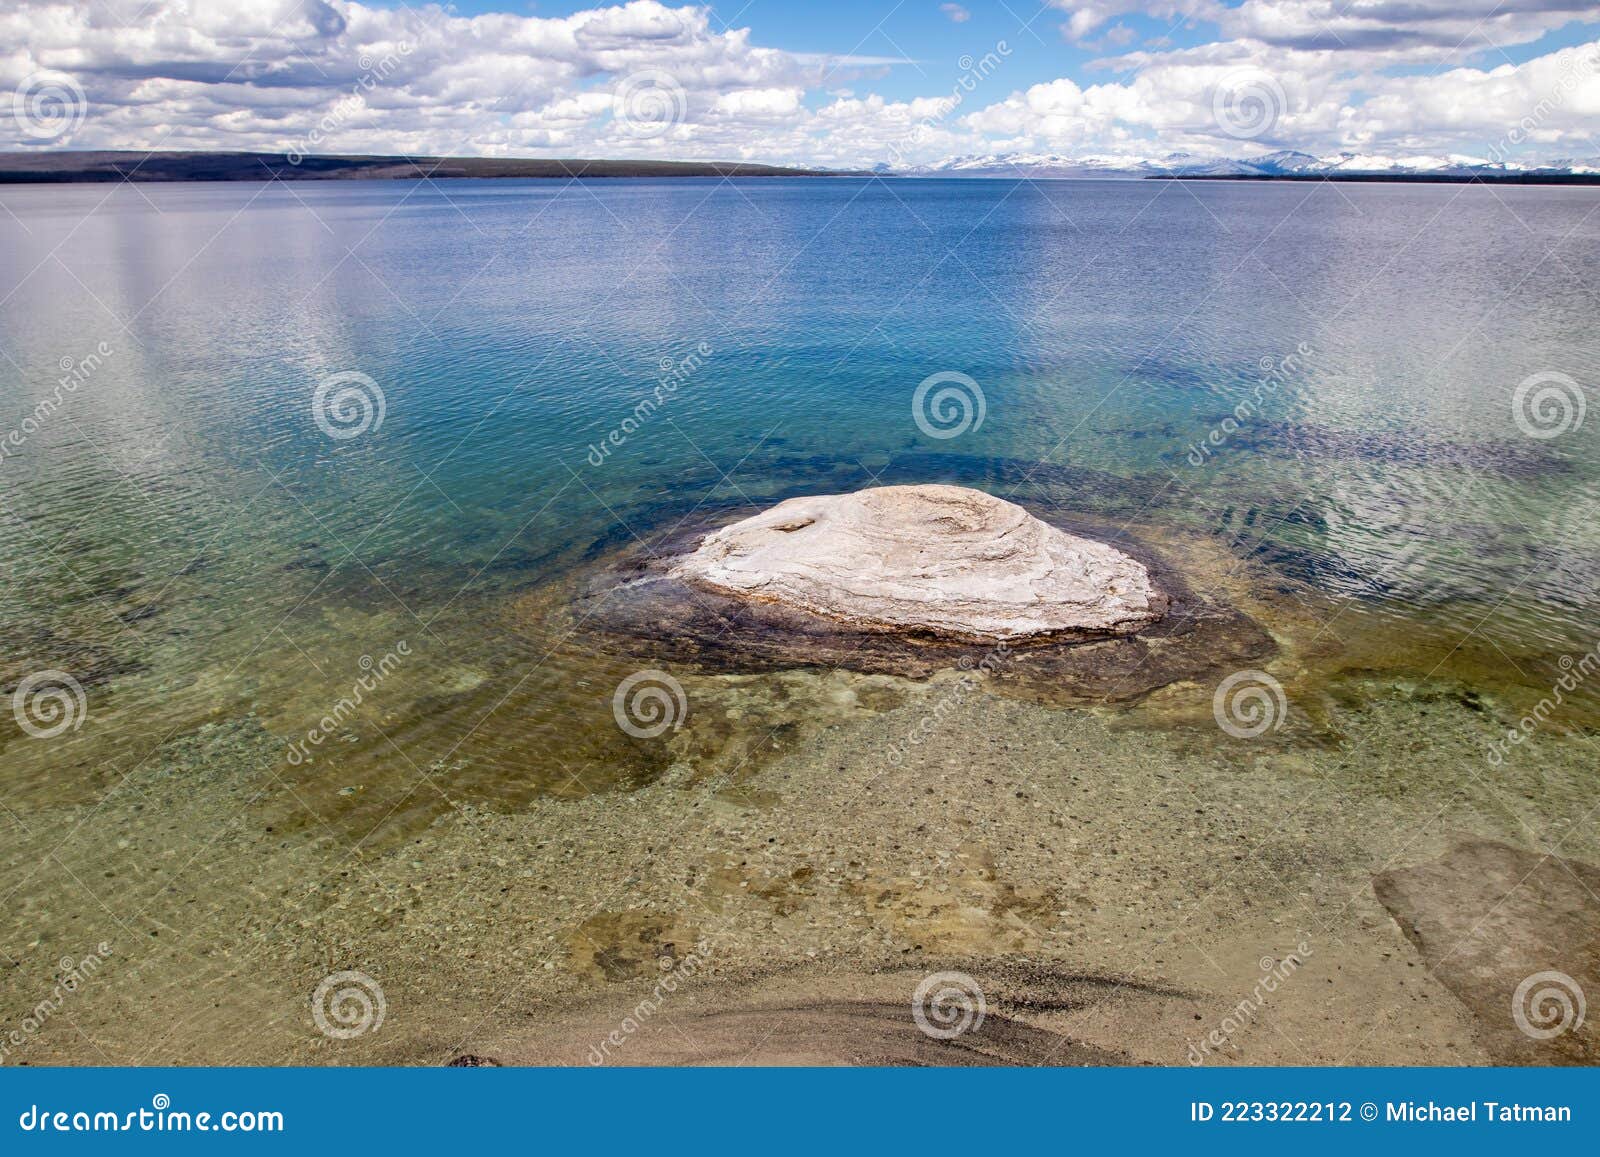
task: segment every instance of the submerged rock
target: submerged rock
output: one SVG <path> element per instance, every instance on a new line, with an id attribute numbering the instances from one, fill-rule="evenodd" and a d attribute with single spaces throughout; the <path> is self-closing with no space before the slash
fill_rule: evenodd
<path id="1" fill-rule="evenodd" d="M 1436 861 L 1380 873 L 1374 880 L 1374 891 L 1408 938 L 1416 944 L 1430 972 L 1453 993 L 1476 1018 L 1482 1041 L 1497 1064 L 1593 1064 L 1600 1060 L 1600 1032 L 1587 1015 L 1586 999 L 1600 988 L 1600 867 L 1524 850 L 1493 841 L 1475 840 L 1462 843 Z"/>
<path id="2" fill-rule="evenodd" d="M 1015 504 L 971 488 L 946 485 L 884 486 L 841 495 L 795 498 L 712 533 L 670 571 L 671 577 L 743 600 L 788 606 L 865 631 L 910 632 L 975 643 L 1133 633 L 1163 616 L 1169 604 L 1141 563 L 1111 546 L 1050 527 Z"/>

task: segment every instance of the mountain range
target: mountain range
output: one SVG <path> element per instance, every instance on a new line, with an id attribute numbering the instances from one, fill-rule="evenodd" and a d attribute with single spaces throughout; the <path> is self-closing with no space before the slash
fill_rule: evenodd
<path id="1" fill-rule="evenodd" d="M 1323 157 L 1295 150 L 1282 150 L 1248 158 L 1207 157 L 1179 151 L 1150 157 L 1131 154 L 1093 154 L 1074 156 L 1050 153 L 1007 153 L 956 156 L 931 164 L 894 168 L 880 166 L 878 171 L 906 176 L 1074 178 L 1171 176 L 1188 177 L 1297 178 L 1311 177 L 1484 178 L 1514 178 L 1526 176 L 1600 176 L 1600 157 L 1563 159 L 1543 165 L 1491 161 L 1463 155 L 1398 157 L 1347 152 Z"/>

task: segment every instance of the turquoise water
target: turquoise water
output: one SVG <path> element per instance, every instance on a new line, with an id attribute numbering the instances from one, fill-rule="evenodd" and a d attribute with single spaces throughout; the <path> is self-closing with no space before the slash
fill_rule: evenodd
<path id="1" fill-rule="evenodd" d="M 0 430 L 17 430 L 0 465 L 6 691 L 38 669 L 66 670 L 85 687 L 86 722 L 45 745 L 5 724 L 15 798 L 91 800 L 173 736 L 249 712 L 286 743 L 303 735 L 373 662 L 404 642 L 413 654 L 369 700 L 385 733 L 328 742 L 323 765 L 369 752 L 392 770 L 394 803 L 434 760 L 458 766 L 460 791 L 492 802 L 635 782 L 660 768 L 609 720 L 617 670 L 555 630 L 511 626 L 505 607 L 689 511 L 892 481 L 961 481 L 1043 507 L 1205 539 L 1315 604 L 1307 615 L 1397 623 L 1396 646 L 1489 656 L 1466 672 L 1539 686 L 1557 656 L 1591 648 L 1597 596 L 1600 418 L 1574 410 L 1600 364 L 1594 289 L 1600 269 L 1600 193 L 1583 188 L 829 180 L 389 183 L 12 188 L 0 192 Z M 912 407 L 917 385 L 934 373 L 965 374 L 982 394 L 983 422 L 950 438 L 919 428 Z M 318 383 L 347 373 L 383 417 L 352 437 L 331 437 L 315 420 Z M 1516 423 L 1517 386 L 1536 374 L 1564 375 L 1565 432 L 1533 437 Z"/>

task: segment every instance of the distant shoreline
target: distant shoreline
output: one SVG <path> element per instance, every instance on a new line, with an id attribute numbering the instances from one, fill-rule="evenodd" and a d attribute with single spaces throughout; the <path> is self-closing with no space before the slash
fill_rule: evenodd
<path id="1" fill-rule="evenodd" d="M 1563 185 L 1589 186 L 1600 185 L 1600 174 L 1553 173 L 1489 174 L 1467 173 L 1312 173 L 1286 174 L 1152 174 L 1144 176 L 1144 180 L 1291 182 L 1340 182 L 1426 184 Z"/>
<path id="2" fill-rule="evenodd" d="M 534 178 L 550 179 L 670 177 L 798 177 L 867 175 L 859 173 L 728 162 L 702 162 L 568 159 L 407 157 L 360 155 L 306 156 L 292 159 L 290 154 L 245 152 L 227 153 L 110 151 L 0 153 L 0 184 L 30 184 L 139 182 L 379 180 Z"/>
<path id="3" fill-rule="evenodd" d="M 355 154 L 303 156 L 278 152 L 115 151 L 0 152 L 0 185 L 112 183 L 411 180 L 832 177 L 969 180 L 1102 180 L 1304 182 L 1600 186 L 1600 174 L 1558 173 L 1384 173 L 1380 172 L 1298 173 L 1160 173 L 1110 172 L 1077 174 L 880 172 L 792 167 L 738 162 L 466 157 L 411 157 Z"/>

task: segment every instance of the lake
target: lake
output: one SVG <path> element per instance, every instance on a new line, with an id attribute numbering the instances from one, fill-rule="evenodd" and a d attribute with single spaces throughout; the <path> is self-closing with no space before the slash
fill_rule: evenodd
<path id="1" fill-rule="evenodd" d="M 1600 693 L 1579 679 L 1510 746 L 1504 737 L 1600 644 L 1600 417 L 1584 414 L 1599 364 L 1600 192 L 1587 187 L 842 179 L 369 182 L 18 187 L 0 189 L 0 640 L 5 693 L 5 1008 L 19 1017 L 49 991 L 52 962 L 109 945 L 103 977 L 67 1011 L 98 1044 L 59 1021 L 29 1035 L 30 1061 L 416 1061 L 650 973 L 662 948 L 719 932 L 727 967 L 860 973 L 914 951 L 931 961 L 1020 956 L 1201 988 L 1304 927 L 1379 999 L 1407 1000 L 1367 878 L 1393 860 L 1424 860 L 1461 832 L 1596 858 L 1591 799 Z M 1262 665 L 1283 697 L 1268 733 L 1239 738 L 1212 711 L 1219 671 L 1127 702 L 959 692 L 940 740 L 891 770 L 882 754 L 944 683 L 816 668 L 762 674 L 669 668 L 685 699 L 664 735 L 620 727 L 612 697 L 642 658 L 607 651 L 564 609 L 566 592 L 607 557 L 693 518 L 728 517 L 784 497 L 911 481 L 975 485 L 1049 516 L 1137 536 L 1259 622 L 1278 648 Z M 318 976 L 339 968 L 378 976 L 391 1004 L 387 1030 L 338 1055 L 304 1009 Z M 1411 1043 L 1329 1027 L 1321 991 L 1291 1010 L 1314 1058 L 1405 1062 Z M 1137 1054 L 1180 1062 L 1189 1003 L 1133 1019 Z M 1470 1040 L 1458 1017 L 1433 1009 L 1414 1047 Z M 1257 1064 L 1299 1059 L 1263 1029 L 1241 1047 Z M 956 906 L 926 899 L 941 872 Z"/>

